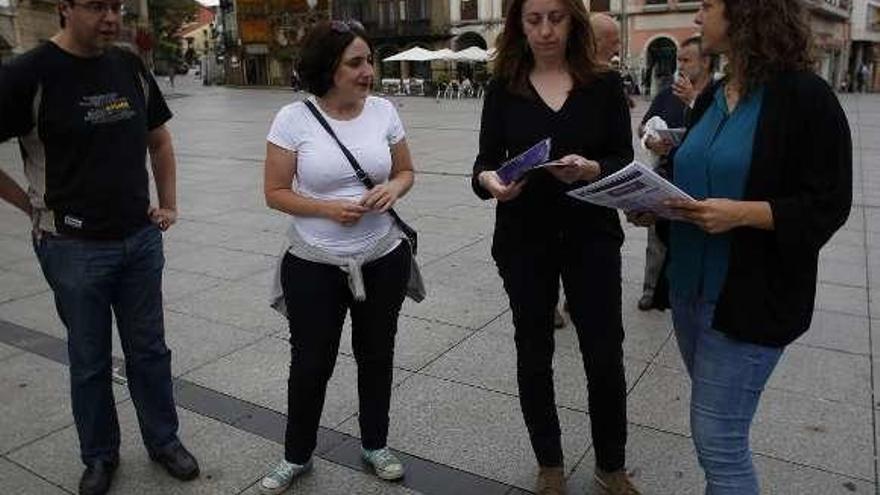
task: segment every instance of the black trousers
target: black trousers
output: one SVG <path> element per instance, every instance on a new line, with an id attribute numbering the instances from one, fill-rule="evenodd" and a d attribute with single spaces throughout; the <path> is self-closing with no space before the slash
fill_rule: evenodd
<path id="1" fill-rule="evenodd" d="M 338 267 L 304 260 L 287 253 L 282 263 L 282 285 L 289 316 L 291 360 L 288 388 L 288 418 L 285 441 L 285 459 L 301 465 L 310 458 L 316 446 L 317 432 L 325 398 L 327 385 L 334 369 L 346 311 L 351 310 L 353 350 L 358 370 L 359 421 L 363 448 L 376 449 L 385 447 L 387 438 L 395 340 L 399 312 L 404 298 L 410 267 L 410 252 L 407 243 L 402 244 L 384 257 L 362 266 L 367 299 L 361 302 L 354 301 L 347 283 L 347 276 Z"/>
<path id="2" fill-rule="evenodd" d="M 598 467 L 607 471 L 618 470 L 625 465 L 626 423 L 626 385 L 624 373 L 622 344 L 623 336 L 621 309 L 621 271 L 620 240 L 608 235 L 599 234 L 594 237 L 558 238 L 545 241 L 507 242 L 497 236 L 492 250 L 512 308 L 517 354 L 517 375 L 522 411 L 538 463 L 543 466 L 559 466 L 563 464 L 560 427 L 555 404 L 552 362 L 554 350 L 554 311 L 558 298 L 558 281 L 561 275 L 571 317 L 576 330 L 586 372 L 592 433 Z"/>

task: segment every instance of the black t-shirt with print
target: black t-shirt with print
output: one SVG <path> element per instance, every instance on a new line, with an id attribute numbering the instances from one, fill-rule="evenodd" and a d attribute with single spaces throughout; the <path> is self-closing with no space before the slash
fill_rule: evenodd
<path id="1" fill-rule="evenodd" d="M 19 138 L 26 165 L 38 163 L 28 175 L 34 185 L 33 175 L 45 167 L 44 203 L 54 216 L 54 224 L 58 232 L 79 237 L 113 239 L 123 238 L 148 224 L 149 191 L 146 153 L 148 132 L 160 126 L 171 118 L 171 114 L 154 80 L 135 54 L 114 47 L 95 58 L 76 57 L 52 43 L 48 42 L 0 68 L 0 142 L 15 137 Z"/>

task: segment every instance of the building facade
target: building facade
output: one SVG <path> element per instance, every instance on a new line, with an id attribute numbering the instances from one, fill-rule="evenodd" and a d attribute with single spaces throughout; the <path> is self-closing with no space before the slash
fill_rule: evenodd
<path id="1" fill-rule="evenodd" d="M 339 19 L 356 19 L 362 23 L 374 44 L 377 61 L 376 66 L 378 79 L 420 78 L 425 79 L 430 77 L 431 65 L 427 62 L 381 63 L 381 60 L 402 51 L 416 46 L 428 49 L 435 49 L 444 46 L 449 37 L 448 30 L 448 13 L 445 8 L 446 0 L 335 0 L 332 7 L 333 17 Z"/>
<path id="2" fill-rule="evenodd" d="M 851 0 L 802 0 L 807 4 L 810 11 L 810 22 L 813 33 L 817 60 L 816 72 L 837 89 L 846 75 L 849 55 L 850 39 Z"/>
<path id="3" fill-rule="evenodd" d="M 0 0 L 0 66 L 7 59 L 13 55 L 13 50 L 18 44 L 15 23 L 15 14 L 13 6 L 10 0 Z"/>
<path id="4" fill-rule="evenodd" d="M 655 94 L 672 80 L 676 67 L 676 55 L 678 47 L 687 39 L 699 33 L 693 20 L 700 5 L 700 0 L 612 0 L 608 2 L 594 2 L 602 5 L 591 5 L 591 11 L 601 11 L 605 8 L 621 22 L 621 62 L 639 81 L 647 94 Z"/>
<path id="5" fill-rule="evenodd" d="M 693 20 L 700 6 L 700 0 L 607 0 L 591 2 L 591 11 L 606 11 L 618 18 L 622 27 L 622 58 L 624 64 L 641 75 L 643 86 L 652 94 L 668 82 L 675 69 L 675 56 L 677 49 L 685 39 L 699 33 Z M 813 31 L 817 60 L 817 73 L 837 88 L 846 71 L 849 45 L 850 0 L 802 0 L 808 8 L 811 27 Z"/>
<path id="6" fill-rule="evenodd" d="M 309 26 L 330 17 L 330 0 L 225 0 L 220 2 L 223 53 L 227 83 L 242 85 L 290 85 L 294 61 L 298 53 L 300 44 Z"/>
<path id="7" fill-rule="evenodd" d="M 848 89 L 871 91 L 880 90 L 880 0 L 854 0 L 851 21 L 851 34 L 852 40 L 848 68 L 847 83 Z"/>
<path id="8" fill-rule="evenodd" d="M 57 0 L 0 0 L 0 60 L 7 59 L 13 56 L 27 51 L 37 46 L 48 39 L 58 31 L 59 27 L 57 9 Z"/>
<path id="9" fill-rule="evenodd" d="M 199 4 L 197 13 L 193 21 L 182 26 L 179 32 L 180 38 L 180 48 L 186 62 L 191 66 L 209 54 L 214 52 L 214 38 L 215 33 L 214 26 L 215 14 L 213 9 Z"/>

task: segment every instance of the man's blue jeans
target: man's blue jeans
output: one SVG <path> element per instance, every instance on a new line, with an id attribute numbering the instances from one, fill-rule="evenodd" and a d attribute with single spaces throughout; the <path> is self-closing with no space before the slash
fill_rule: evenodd
<path id="1" fill-rule="evenodd" d="M 674 327 L 680 351 L 692 383 L 690 414 L 691 429 L 699 461 L 705 472 L 707 484 L 705 494 L 710 495 L 759 495 L 759 486 L 749 445 L 749 433 L 762 391 L 784 349 L 763 346 L 732 339 L 711 327 L 715 305 L 701 300 L 670 294 Z"/>
<path id="2" fill-rule="evenodd" d="M 161 232 L 152 224 L 120 241 L 95 241 L 45 234 L 35 242 L 35 250 L 45 276 L 54 293 L 57 311 L 68 332 L 68 347 L 73 415 L 77 426 L 83 463 L 90 464 L 96 460 L 115 461 L 118 457 L 120 435 L 111 380 L 112 365 L 111 356 L 112 321 L 111 312 L 115 315 L 125 359 L 129 390 L 136 410 L 143 440 L 148 450 L 152 451 L 177 441 L 178 420 L 173 398 L 170 365 L 170 352 L 165 345 L 161 287 L 164 262 Z"/>

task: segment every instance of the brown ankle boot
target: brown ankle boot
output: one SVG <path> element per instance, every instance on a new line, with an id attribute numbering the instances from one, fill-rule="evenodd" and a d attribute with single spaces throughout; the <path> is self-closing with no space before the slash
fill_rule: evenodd
<path id="1" fill-rule="evenodd" d="M 604 489 L 606 494 L 611 495 L 640 495 L 641 493 L 634 485 L 629 475 L 625 469 L 621 469 L 613 472 L 607 472 L 602 470 L 597 467 L 594 474 L 594 478 L 598 485 Z"/>
<path id="2" fill-rule="evenodd" d="M 537 480 L 536 489 L 536 495 L 562 495 L 566 494 L 565 487 L 564 469 L 561 465 L 557 467 L 540 467 Z"/>

